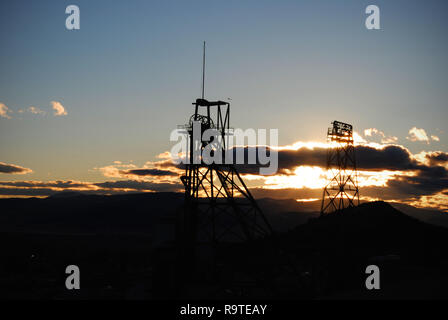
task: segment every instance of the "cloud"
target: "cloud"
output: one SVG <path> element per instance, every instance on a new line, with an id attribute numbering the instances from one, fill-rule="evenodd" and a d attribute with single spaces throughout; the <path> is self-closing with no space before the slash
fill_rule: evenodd
<path id="1" fill-rule="evenodd" d="M 429 196 L 424 196 L 420 197 L 417 201 L 413 202 L 408 203 L 412 205 L 419 207 L 427 208 L 429 207 L 436 208 L 443 211 L 448 212 L 448 191 L 444 191 L 446 192 L 441 192 L 437 194 Z"/>
<path id="2" fill-rule="evenodd" d="M 320 144 L 316 143 L 314 147 L 312 144 L 296 144 L 300 147 L 283 147 L 276 150 L 265 146 L 249 147 L 236 147 L 231 150 L 233 163 L 236 163 L 237 153 L 241 152 L 244 156 L 245 164 L 236 164 L 235 166 L 240 173 L 258 175 L 260 167 L 266 167 L 270 165 L 261 165 L 258 156 L 259 152 L 268 154 L 275 152 L 278 158 L 278 170 L 277 174 L 294 175 L 294 169 L 300 166 L 315 166 L 325 168 L 327 159 L 328 145 Z M 386 170 L 391 171 L 413 171 L 425 166 L 422 159 L 425 155 L 418 157 L 414 155 L 405 147 L 398 145 L 369 145 L 355 145 L 355 151 L 358 170 L 371 171 L 378 172 Z M 175 171 L 186 168 L 184 164 L 174 165 L 170 160 L 166 160 L 159 163 L 158 167 Z M 255 154 L 255 164 L 248 164 L 249 154 Z"/>
<path id="3" fill-rule="evenodd" d="M 396 143 L 398 140 L 398 138 L 394 136 L 389 136 L 384 138 L 380 141 L 383 143 L 388 144 Z"/>
<path id="4" fill-rule="evenodd" d="M 429 143 L 429 139 L 427 134 L 425 130 L 420 128 L 419 128 L 414 127 L 409 130 L 409 135 L 411 135 L 407 137 L 407 139 L 414 142 L 417 141 L 425 142 Z"/>
<path id="5" fill-rule="evenodd" d="M 11 174 L 25 174 L 30 173 L 33 171 L 30 169 L 26 168 L 16 165 L 0 162 L 0 173 Z"/>
<path id="6" fill-rule="evenodd" d="M 56 116 L 63 116 L 67 115 L 67 112 L 64 107 L 60 102 L 56 101 L 51 101 L 51 105 L 54 112 L 53 114 Z M 33 106 L 31 106 L 26 109 L 22 109 L 22 108 L 17 111 L 20 114 L 22 114 L 26 111 L 36 115 L 38 114 L 45 115 L 46 113 L 45 111 L 40 109 L 40 108 Z M 11 119 L 11 116 L 8 114 L 13 112 L 11 110 L 4 104 L 0 102 L 0 116 L 6 118 Z"/>
<path id="7" fill-rule="evenodd" d="M 372 143 L 355 146 L 361 195 L 365 199 L 381 199 L 443 208 L 443 199 L 448 203 L 448 153 L 441 151 L 422 152 L 413 155 L 406 147 L 395 145 L 382 145 Z M 130 192 L 143 192 L 166 191 L 183 192 L 183 187 L 179 179 L 183 165 L 174 165 L 166 152 L 158 156 L 158 161 L 148 161 L 142 167 L 131 163 L 116 162 L 108 166 L 97 168 L 104 176 L 116 178 L 106 182 L 56 181 L 18 181 L 0 182 L 0 196 L 46 196 L 63 191 L 75 191 L 90 194 L 118 194 Z M 243 151 L 246 160 L 250 152 L 266 148 L 268 152 L 278 152 L 279 170 L 276 175 L 266 176 L 259 175 L 260 164 L 235 165 L 256 197 L 262 197 L 303 199 L 320 198 L 322 194 L 321 184 L 325 183 L 326 174 L 325 170 L 328 145 L 321 143 L 298 143 L 293 146 L 280 147 L 272 150 L 265 146 L 251 147 L 237 147 L 232 150 L 234 158 L 238 150 Z"/>
<path id="8" fill-rule="evenodd" d="M 100 183 L 95 183 L 95 186 L 105 189 L 110 189 L 114 190 L 117 189 L 121 189 L 137 191 L 149 191 L 168 192 L 172 192 L 181 191 L 181 187 L 180 183 L 161 183 L 146 181 L 125 180 L 123 181 L 111 181 Z"/>
<path id="9" fill-rule="evenodd" d="M 364 144 L 368 143 L 367 140 L 366 140 L 359 134 L 355 131 L 353 133 L 353 140 L 355 145 L 360 144 Z"/>
<path id="10" fill-rule="evenodd" d="M 0 181 L 0 196 L 34 196 L 43 197 L 52 195 L 61 192 L 80 192 L 84 194 L 98 194 L 103 195 L 120 194 L 132 192 L 178 192 L 182 191 L 181 183 L 155 182 L 128 180 L 120 181 L 110 181 L 95 183 L 67 180 L 69 181 Z"/>
<path id="11" fill-rule="evenodd" d="M 448 157 L 448 153 L 440 152 L 427 153 L 425 156 L 433 162 L 428 165 L 419 161 L 409 150 L 404 147 L 396 145 L 387 145 L 379 148 L 363 145 L 355 146 L 355 151 L 358 170 L 369 171 L 382 171 L 386 170 L 390 171 L 413 172 L 417 171 L 426 172 L 430 172 L 430 170 L 439 170 L 435 177 L 444 178 L 446 168 L 436 165 L 446 161 Z M 313 166 L 326 167 L 326 159 L 327 149 L 318 147 L 311 149 L 302 147 L 296 150 L 278 150 L 279 169 L 284 172 L 289 172 L 296 167 L 301 166 Z"/>
<path id="12" fill-rule="evenodd" d="M 430 201 L 431 196 L 439 194 L 438 199 L 443 198 L 443 194 L 448 188 L 448 153 L 440 151 L 432 152 L 424 152 L 414 155 L 405 147 L 398 145 L 363 144 L 355 146 L 361 196 L 367 199 L 381 199 L 405 202 L 415 204 L 425 196 L 425 203 L 435 203 Z M 256 197 L 289 198 L 301 199 L 320 198 L 326 175 L 325 171 L 328 145 L 316 143 L 298 143 L 293 146 L 280 147 L 274 150 L 264 146 L 250 147 L 236 147 L 230 151 L 235 161 L 238 150 L 242 152 L 247 163 L 249 153 L 254 152 L 256 156 L 261 148 L 269 152 L 276 152 L 278 156 L 278 172 L 270 176 L 259 175 L 260 161 L 256 158 L 256 164 L 235 165 Z M 102 168 L 108 175 L 123 178 L 130 178 L 125 182 L 117 182 L 100 185 L 102 188 L 116 186 L 130 186 L 132 181 L 137 181 L 133 188 L 137 188 L 139 182 L 146 188 L 157 182 L 160 190 L 165 182 L 169 190 L 176 189 L 182 191 L 178 176 L 185 165 L 174 165 L 165 155 L 162 161 L 147 162 L 143 168 L 138 168 L 134 165 L 117 164 Z"/>
<path id="13" fill-rule="evenodd" d="M 398 173 L 386 182 L 385 185 L 374 185 L 360 186 L 360 196 L 364 199 L 379 199 L 404 203 L 422 207 L 430 207 L 441 210 L 448 210 L 448 177 L 446 168 L 439 167 L 437 168 L 427 168 L 417 171 L 414 176 L 410 176 Z M 277 188 L 271 188 L 271 186 L 262 185 L 251 188 L 251 193 L 257 198 L 270 197 L 268 198 L 291 199 L 321 199 L 322 195 L 322 188 L 316 188 L 302 187 L 296 188 L 282 182 Z M 294 179 L 298 177 L 290 177 Z"/>
<path id="14" fill-rule="evenodd" d="M 414 142 L 417 141 L 429 143 L 431 141 L 430 140 L 438 142 L 440 141 L 440 138 L 438 136 L 434 135 L 430 135 L 430 138 L 424 129 L 413 127 L 413 128 L 409 130 L 409 137 L 408 135 L 407 139 Z"/>
<path id="15" fill-rule="evenodd" d="M 399 201 L 410 203 L 414 205 L 418 204 L 419 199 L 425 199 L 425 203 L 435 203 L 430 201 L 431 197 L 437 195 L 438 199 L 443 199 L 443 194 L 448 188 L 448 153 L 442 152 L 427 152 L 414 155 L 405 147 L 397 145 L 374 146 L 370 145 L 359 145 L 355 147 L 361 192 L 362 197 Z M 326 156 L 328 148 L 323 146 L 311 147 L 302 146 L 296 149 L 286 148 L 277 150 L 279 169 L 276 175 L 268 176 L 258 176 L 259 165 L 237 165 L 238 170 L 245 176 L 257 196 L 265 196 L 277 198 L 289 198 L 302 199 L 315 198 L 321 196 L 323 183 L 319 180 L 325 179 Z M 247 146 L 244 150 L 246 159 L 249 152 Z M 437 208 L 443 208 L 440 204 Z M 444 198 L 448 201 L 448 197 Z"/>
<path id="16" fill-rule="evenodd" d="M 434 141 L 435 141 L 439 142 L 440 140 L 441 139 L 437 136 L 433 135 L 431 135 L 431 139 Z"/>
<path id="17" fill-rule="evenodd" d="M 121 174 L 126 175 L 147 176 L 175 176 L 179 175 L 175 172 L 167 170 L 155 169 L 132 169 L 128 170 L 123 170 L 119 171 L 120 173 Z"/>
<path id="18" fill-rule="evenodd" d="M 448 189 L 448 172 L 446 168 L 439 166 L 433 167 L 423 167 L 417 171 L 415 176 L 400 176 L 395 179 L 389 181 L 387 185 L 386 193 L 394 196 L 400 199 L 410 199 L 424 195 L 432 195 Z"/>
<path id="19" fill-rule="evenodd" d="M 395 145 L 384 145 L 380 147 L 375 147 L 367 145 L 356 145 L 355 150 L 358 170 L 365 170 L 376 171 L 389 170 L 393 171 L 400 170 L 414 170 L 418 168 L 419 163 L 407 149 L 401 146 Z M 270 150 L 267 148 L 268 152 L 277 152 L 278 156 L 278 167 L 280 173 L 285 173 L 299 166 L 313 166 L 326 167 L 326 160 L 328 147 L 302 147 L 295 149 L 290 149 Z M 242 173 L 257 174 L 261 165 L 256 164 L 235 165 Z M 254 152 L 257 156 L 256 163 L 260 163 L 258 159 L 258 149 L 267 147 L 245 147 L 245 148 L 238 147 L 233 149 L 233 156 L 236 160 L 236 154 L 239 149 L 243 149 L 244 156 L 247 162 L 249 152 Z"/>
<path id="20" fill-rule="evenodd" d="M 408 149 L 397 145 L 388 145 L 381 148 L 376 148 L 368 146 L 359 146 L 355 147 L 358 168 L 364 170 L 372 170 L 376 171 L 387 170 L 411 170 L 417 168 L 418 164 L 416 160 L 412 156 Z"/>
<path id="21" fill-rule="evenodd" d="M 64 107 L 60 102 L 56 101 L 51 101 L 52 108 L 54 111 L 54 115 L 57 116 L 63 116 L 67 115 L 67 113 Z"/>
<path id="22" fill-rule="evenodd" d="M 120 178 L 124 176 L 125 175 L 120 172 L 125 171 L 122 169 L 128 169 L 126 170 L 132 169 L 136 169 L 136 166 L 133 164 L 121 164 L 121 161 L 119 164 L 115 163 L 112 165 L 102 167 L 93 169 L 98 170 L 106 177 Z"/>
<path id="23" fill-rule="evenodd" d="M 384 136 L 384 133 L 380 131 L 375 128 L 368 128 L 370 129 L 365 129 L 364 131 L 364 135 L 367 136 L 371 137 L 372 136 L 376 134 L 380 134 L 380 135 Z"/>
<path id="24" fill-rule="evenodd" d="M 56 181 L 50 181 L 46 182 L 38 181 L 1 181 L 0 184 L 2 186 L 10 187 L 31 188 L 47 188 L 62 189 L 85 188 L 91 188 L 91 183 L 69 180 L 66 181 L 60 180 Z"/>
<path id="25" fill-rule="evenodd" d="M 0 117 L 7 118 L 7 119 L 11 119 L 11 116 L 7 113 L 12 113 L 12 112 L 5 104 L 0 102 Z"/>
<path id="26" fill-rule="evenodd" d="M 112 163 L 114 164 L 94 169 L 100 171 L 105 177 L 122 178 L 134 180 L 143 180 L 148 181 L 157 178 L 158 180 L 162 179 L 172 181 L 178 177 L 182 166 L 175 166 L 169 157 L 169 153 L 162 153 L 156 157 L 163 160 L 156 161 L 149 161 L 144 164 L 143 167 L 137 167 L 134 163 L 126 164 L 119 161 L 115 161 Z"/>
<path id="27" fill-rule="evenodd" d="M 424 152 L 424 156 L 427 161 L 428 159 L 429 165 L 435 166 L 433 165 L 444 165 L 448 164 L 448 152 L 436 151 L 434 152 Z"/>
<path id="28" fill-rule="evenodd" d="M 34 114 L 45 114 L 45 112 L 36 107 L 32 106 L 31 105 L 28 109 L 28 111 Z"/>
<path id="29" fill-rule="evenodd" d="M 398 138 L 394 136 L 386 136 L 386 134 L 382 131 L 379 130 L 375 128 L 364 129 L 364 135 L 368 137 L 372 137 L 377 136 L 381 137 L 381 143 L 389 144 L 398 142 Z"/>

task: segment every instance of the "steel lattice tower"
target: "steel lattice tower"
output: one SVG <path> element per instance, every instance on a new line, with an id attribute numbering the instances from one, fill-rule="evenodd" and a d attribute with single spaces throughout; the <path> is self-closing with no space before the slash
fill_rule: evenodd
<path id="1" fill-rule="evenodd" d="M 185 173 L 181 178 L 185 188 L 185 208 L 181 224 L 183 239 L 193 245 L 200 243 L 215 243 L 251 240 L 271 234 L 271 227 L 233 164 L 225 164 L 225 153 L 233 150 L 226 150 L 226 144 L 230 129 L 229 125 L 230 115 L 230 103 L 221 101 L 208 101 L 204 99 L 198 99 L 193 104 L 195 110 L 187 126 L 189 148 L 188 163 L 186 164 Z M 222 160 L 209 164 L 205 163 L 202 157 L 194 164 L 194 157 L 202 153 L 205 148 L 213 143 L 215 152 L 221 152 Z M 212 138 L 208 141 L 198 141 L 206 129 L 215 129 L 220 139 L 219 143 Z M 200 133 L 195 133 L 193 129 L 199 129 Z"/>
<path id="2" fill-rule="evenodd" d="M 356 164 L 355 149 L 353 141 L 353 129 L 352 125 L 333 120 L 332 127 L 328 128 L 327 137 L 327 141 L 330 145 L 327 151 L 327 171 L 330 175 L 329 181 L 324 188 L 321 207 L 321 215 L 352 206 L 359 205 L 359 191 L 357 179 L 357 169 Z"/>

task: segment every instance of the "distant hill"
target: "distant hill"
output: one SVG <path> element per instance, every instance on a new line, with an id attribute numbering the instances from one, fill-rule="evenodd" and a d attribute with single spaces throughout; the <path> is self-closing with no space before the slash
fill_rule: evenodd
<path id="1" fill-rule="evenodd" d="M 26 199 L 0 199 L 2 210 L 0 217 L 0 230 L 9 232 L 48 233 L 77 233 L 81 234 L 88 233 L 153 233 L 158 221 L 166 217 L 171 217 L 183 203 L 183 195 L 174 193 L 144 193 L 108 196 L 96 195 L 68 194 L 64 193 L 43 199 L 36 198 Z"/>
<path id="2" fill-rule="evenodd" d="M 304 210 L 301 203 L 291 200 L 260 199 L 258 203 L 277 232 L 274 236 L 247 243 L 235 243 L 223 245 L 217 257 L 219 265 L 219 277 L 208 283 L 203 279 L 196 283 L 191 279 L 191 287 L 184 292 L 184 297 L 193 297 L 211 298 L 228 297 L 236 299 L 243 297 L 283 298 L 288 299 L 313 298 L 345 299 L 364 298 L 447 298 L 448 276 L 445 271 L 448 266 L 448 229 L 427 223 L 403 213 L 386 202 L 371 202 L 323 216 L 315 212 Z M 84 270 L 83 287 L 78 298 L 160 298 L 162 293 L 172 295 L 173 271 L 177 264 L 175 246 L 166 245 L 174 236 L 174 223 L 177 210 L 181 210 L 184 199 L 181 193 L 145 193 L 108 196 L 65 194 L 42 199 L 0 199 L 0 247 L 4 258 L 0 264 L 0 297 L 39 298 L 77 298 L 64 288 L 65 267 L 75 262 Z M 366 291 L 364 282 L 366 278 L 365 269 L 371 263 L 381 268 L 381 290 L 376 292 Z M 199 275 L 215 274 L 210 266 L 212 259 L 205 259 Z"/>
<path id="3" fill-rule="evenodd" d="M 0 231 L 50 233 L 154 233 L 174 221 L 176 214 L 183 207 L 184 195 L 180 193 L 141 193 L 105 196 L 99 195 L 86 195 L 75 192 L 61 192 L 47 198 L 34 198 L 0 199 L 2 210 L 0 214 Z M 276 232 L 283 232 L 305 223 L 311 218 L 315 218 L 319 216 L 320 201 L 301 202 L 291 199 L 279 199 L 264 198 L 256 200 Z M 448 214 L 433 210 L 415 208 L 405 204 L 392 203 L 392 206 L 400 210 L 410 216 L 431 224 L 448 227 Z"/>
<path id="4" fill-rule="evenodd" d="M 170 224 L 174 223 L 177 211 L 182 210 L 184 195 L 180 193 L 142 193 L 106 196 L 100 195 L 86 195 L 74 192 L 63 192 L 44 199 L 34 198 L 0 199 L 2 210 L 0 214 L 0 231 L 39 233 L 73 233 L 77 234 L 94 233 L 143 233 L 150 234 L 159 233 Z M 306 222 L 310 218 L 318 216 L 316 212 L 299 212 L 300 207 L 295 200 L 278 200 L 266 198 L 257 201 L 276 231 L 285 231 Z"/>
<path id="5" fill-rule="evenodd" d="M 448 228 L 448 213 L 443 212 L 435 209 L 421 208 L 417 208 L 406 204 L 394 202 L 390 202 L 391 206 L 399 210 L 407 215 L 415 218 L 421 221 L 435 225 L 446 227 Z M 321 202 L 320 200 L 300 202 L 290 199 L 292 200 L 282 200 L 281 208 L 285 206 L 289 209 L 284 211 L 296 211 L 306 213 L 313 213 L 316 215 L 320 210 Z M 261 199 L 258 201 L 264 201 L 268 207 L 273 206 L 279 205 L 279 201 L 267 198 L 265 199 Z"/>
<path id="6" fill-rule="evenodd" d="M 260 241 L 259 247 L 254 245 L 241 249 L 236 263 L 247 266 L 247 274 L 257 267 L 266 272 L 273 269 L 271 261 L 285 260 L 277 253 L 280 249 L 295 266 L 302 279 L 299 283 L 310 286 L 306 291 L 319 298 L 361 299 L 410 298 L 448 298 L 446 291 L 448 284 L 448 276 L 445 271 L 448 264 L 448 252 L 445 247 L 448 240 L 448 229 L 422 222 L 401 212 L 386 202 L 379 201 L 361 204 L 359 207 L 349 208 L 320 217 L 311 219 L 286 233 L 278 235 L 275 239 L 277 250 L 271 251 L 272 240 Z M 378 265 L 381 270 L 381 291 L 367 291 L 364 284 L 366 278 L 365 269 L 370 264 Z M 270 274 L 269 278 L 280 279 L 283 288 L 294 282 L 295 276 L 282 271 L 276 274 Z M 251 255 L 246 252 L 258 252 Z M 235 248 L 229 254 L 234 254 Z"/>
<path id="7" fill-rule="evenodd" d="M 329 248 L 342 248 L 346 250 L 357 250 L 364 255 L 405 253 L 409 251 L 413 254 L 419 249 L 426 250 L 428 254 L 436 248 L 445 250 L 445 242 L 448 238 L 448 229 L 426 223 L 403 213 L 386 202 L 379 201 L 375 202 L 364 203 L 357 207 L 348 208 L 309 221 L 305 224 L 299 226 L 289 233 L 289 237 L 295 237 L 295 241 L 288 241 L 292 243 L 313 243 L 314 247 Z"/>

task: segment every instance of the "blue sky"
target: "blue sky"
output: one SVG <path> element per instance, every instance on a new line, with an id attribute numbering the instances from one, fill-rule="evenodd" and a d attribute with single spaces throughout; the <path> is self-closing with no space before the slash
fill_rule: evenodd
<path id="1" fill-rule="evenodd" d="M 26 179 L 82 179 L 91 180 L 105 179 L 95 168 L 117 161 L 143 163 L 170 149 L 169 133 L 179 124 L 185 123 L 192 112 L 191 102 L 200 95 L 202 41 L 207 40 L 206 98 L 232 99 L 232 126 L 243 128 L 279 128 L 279 144 L 284 145 L 300 141 L 324 141 L 326 128 L 332 120 L 338 119 L 352 123 L 358 132 L 372 127 L 399 138 L 398 142 L 414 153 L 433 150 L 447 151 L 448 48 L 446 39 L 448 2 L 440 1 L 206 1 L 6 1 L 0 3 L 0 38 L 3 46 L 0 52 L 0 101 L 13 111 L 12 119 L 0 118 L 0 161 L 30 168 L 34 171 Z M 65 28 L 65 6 L 77 4 L 81 12 L 81 30 L 69 31 Z M 374 3 L 381 9 L 381 30 L 366 30 L 364 8 Z M 412 127 L 422 128 L 430 135 L 437 135 L 441 141 L 411 142 L 405 138 Z M 50 101 L 58 101 L 66 108 L 67 116 L 53 117 Z M 33 105 L 47 112 L 44 116 L 17 111 Z M 24 179 L 20 176 L 2 175 L 3 180 Z"/>

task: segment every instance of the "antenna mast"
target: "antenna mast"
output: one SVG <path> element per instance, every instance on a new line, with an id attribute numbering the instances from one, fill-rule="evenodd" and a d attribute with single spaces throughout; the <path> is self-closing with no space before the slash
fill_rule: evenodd
<path id="1" fill-rule="evenodd" d="M 203 61 L 202 84 L 202 99 L 204 99 L 205 83 L 205 47 L 206 43 L 204 40 L 203 45 Z"/>

